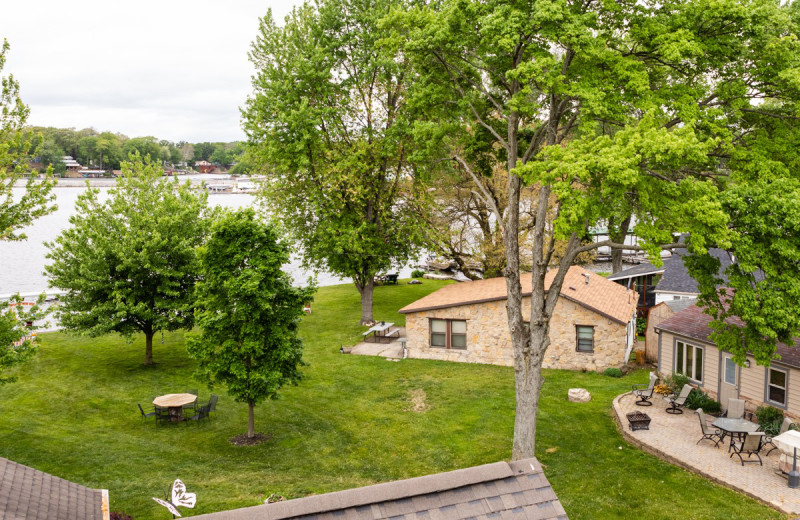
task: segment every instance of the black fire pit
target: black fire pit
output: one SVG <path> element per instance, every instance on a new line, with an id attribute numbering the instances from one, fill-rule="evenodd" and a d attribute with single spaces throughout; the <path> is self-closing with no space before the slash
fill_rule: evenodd
<path id="1" fill-rule="evenodd" d="M 649 426 L 651 419 L 647 414 L 640 412 L 634 412 L 626 414 L 629 424 L 630 429 L 634 431 L 639 430 L 649 430 Z"/>

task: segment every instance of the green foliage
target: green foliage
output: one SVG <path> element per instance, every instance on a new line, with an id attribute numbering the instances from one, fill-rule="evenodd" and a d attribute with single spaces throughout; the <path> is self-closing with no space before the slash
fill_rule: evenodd
<path id="1" fill-rule="evenodd" d="M 362 297 L 362 322 L 372 321 L 372 282 L 376 274 L 408 260 L 415 253 L 421 240 L 421 225 L 413 206 L 424 194 L 409 158 L 415 149 L 406 97 L 408 66 L 398 54 L 386 54 L 379 46 L 379 20 L 398 4 L 393 0 L 324 0 L 316 8 L 308 3 L 292 11 L 282 27 L 275 24 L 270 13 L 261 20 L 259 34 L 249 56 L 258 70 L 253 80 L 254 92 L 248 100 L 243 116 L 252 159 L 267 176 L 260 194 L 270 213 L 279 217 L 299 247 L 305 266 L 352 278 Z"/>
<path id="2" fill-rule="evenodd" d="M 756 410 L 755 414 L 762 431 L 766 432 L 769 435 L 776 435 L 779 433 L 784 417 L 783 411 L 774 407 L 766 405 L 761 405 Z"/>
<path id="3" fill-rule="evenodd" d="M 248 435 L 253 436 L 253 406 L 268 398 L 275 399 L 284 384 L 297 382 L 302 377 L 298 367 L 302 364 L 302 342 L 296 333 L 305 302 L 311 301 L 314 288 L 293 288 L 291 277 L 280 269 L 289 259 L 289 246 L 279 239 L 276 228 L 262 223 L 251 208 L 223 215 L 214 225 L 208 243 L 200 251 L 201 280 L 196 287 L 196 322 L 202 332 L 188 336 L 187 350 L 198 362 L 197 376 L 211 386 L 217 384 L 226 385 L 228 393 L 237 401 L 250 404 L 250 424 Z"/>
<path id="4" fill-rule="evenodd" d="M 411 277 L 414 278 L 421 278 L 423 277 L 425 273 L 423 270 L 416 269 L 411 272 Z"/>
<path id="5" fill-rule="evenodd" d="M 40 173 L 46 173 L 48 168 L 51 167 L 53 172 L 59 174 L 63 174 L 66 170 L 66 165 L 63 160 L 65 154 L 64 152 L 55 141 L 49 138 L 45 138 L 38 150 L 37 154 L 39 161 L 42 165 L 40 169 Z"/>
<path id="6" fill-rule="evenodd" d="M 721 409 L 721 404 L 709 396 L 704 392 L 698 388 L 694 388 L 687 397 L 685 407 L 692 410 L 702 408 L 704 412 L 711 414 L 719 413 Z"/>
<path id="7" fill-rule="evenodd" d="M 688 385 L 690 381 L 688 377 L 682 374 L 677 373 L 673 373 L 665 376 L 662 380 L 662 384 L 666 385 L 669 389 L 671 394 L 678 394 L 687 383 Z"/>
<path id="8" fill-rule="evenodd" d="M 32 335 L 32 329 L 28 325 L 43 319 L 48 314 L 42 307 L 45 298 L 44 294 L 40 295 L 35 304 L 27 309 L 22 304 L 23 298 L 16 294 L 7 301 L 0 302 L 0 386 L 15 381 L 17 376 L 4 376 L 4 372 L 15 365 L 19 365 L 29 360 L 33 355 L 40 340 L 38 336 Z"/>
<path id="9" fill-rule="evenodd" d="M 28 163 L 36 154 L 36 145 L 38 140 L 34 134 L 23 129 L 30 110 L 22 101 L 19 95 L 19 85 L 13 76 L 0 76 L 0 241 L 9 240 L 24 240 L 27 236 L 17 231 L 29 225 L 37 218 L 52 212 L 57 207 L 51 203 L 55 198 L 51 191 L 56 181 L 48 174 L 40 180 L 31 174 L 25 186 L 25 193 L 20 197 L 15 197 L 12 190 L 17 182 L 24 174 L 29 173 Z M 4 68 L 9 48 L 8 42 L 4 39 L 0 48 L 0 74 Z"/>
<path id="10" fill-rule="evenodd" d="M 614 367 L 610 367 L 606 369 L 605 369 L 603 373 L 607 376 L 611 377 L 616 378 L 622 377 L 623 375 L 622 371 L 618 368 Z"/>
<path id="11" fill-rule="evenodd" d="M 69 291 L 62 297 L 57 313 L 62 327 L 69 331 L 95 336 L 115 332 L 129 337 L 136 332 L 143 332 L 147 339 L 145 362 L 152 363 L 152 337 L 158 330 L 172 330 L 192 327 L 193 289 L 198 273 L 195 248 L 202 243 L 207 232 L 207 194 L 201 190 L 193 190 L 190 184 L 162 178 L 163 172 L 158 164 L 134 155 L 129 162 L 123 163 L 123 176 L 108 193 L 108 200 L 102 201 L 98 189 L 87 188 L 78 198 L 76 215 L 70 218 L 71 227 L 65 230 L 48 246 L 50 263 L 45 269 L 52 286 Z"/>
<path id="12" fill-rule="evenodd" d="M 638 318 L 636 322 L 636 331 L 637 335 L 643 335 L 646 333 L 647 327 L 647 318 Z"/>

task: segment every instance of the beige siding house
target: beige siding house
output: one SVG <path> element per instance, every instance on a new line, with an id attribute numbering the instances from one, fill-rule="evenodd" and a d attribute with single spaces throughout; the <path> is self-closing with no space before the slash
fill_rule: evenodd
<path id="1" fill-rule="evenodd" d="M 399 310 L 405 315 L 408 357 L 504 365 L 513 365 L 513 351 L 509 332 L 506 305 L 506 287 L 503 277 L 449 285 Z M 638 295 L 633 291 L 578 266 L 572 266 L 566 277 L 550 325 L 550 344 L 544 362 L 544 367 L 578 370 L 599 370 L 623 365 L 627 360 L 635 340 L 635 315 Z M 531 276 L 523 276 L 523 316 L 530 316 Z M 546 278 L 546 288 L 550 285 L 556 271 L 551 271 Z"/>
<path id="2" fill-rule="evenodd" d="M 712 318 L 693 304 L 655 327 L 659 337 L 658 370 L 663 375 L 678 372 L 687 375 L 691 381 L 707 393 L 720 401 L 725 410 L 729 398 L 745 399 L 748 410 L 753 410 L 758 406 L 766 404 L 782 409 L 786 415 L 800 419 L 800 339 L 796 339 L 793 347 L 778 343 L 779 359 L 773 361 L 769 367 L 758 366 L 752 356 L 748 356 L 746 368 L 734 363 L 730 354 L 717 348 L 710 338 L 712 330 L 708 325 Z"/>

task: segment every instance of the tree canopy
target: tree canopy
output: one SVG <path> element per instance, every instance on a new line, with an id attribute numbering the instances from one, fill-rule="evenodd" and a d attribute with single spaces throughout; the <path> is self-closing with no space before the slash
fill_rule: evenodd
<path id="1" fill-rule="evenodd" d="M 710 245 L 728 247 L 731 243 L 729 204 L 719 196 L 723 189 L 744 179 L 731 177 L 726 167 L 738 154 L 748 155 L 747 140 L 752 129 L 743 123 L 751 114 L 770 115 L 760 99 L 783 99 L 793 108 L 798 100 L 798 40 L 789 7 L 772 0 L 711 0 L 652 2 L 548 2 L 446 0 L 396 13 L 384 26 L 394 31 L 386 40 L 409 56 L 418 76 L 408 97 L 425 108 L 426 119 L 416 126 L 417 135 L 433 143 L 444 142 L 454 163 L 473 179 L 475 187 L 502 226 L 506 256 L 507 310 L 515 358 L 517 401 L 513 458 L 533 456 L 542 362 L 549 343 L 549 324 L 566 272 L 579 253 L 602 246 L 622 247 L 615 242 L 581 243 L 590 226 L 606 221 L 614 237 L 631 214 L 644 248 L 655 260 L 662 247 L 674 247 L 672 233 L 679 231 L 691 234 L 686 247 L 702 255 Z M 479 130 L 489 136 L 488 142 L 508 171 L 509 206 L 501 213 L 485 186 L 485 173 L 473 167 L 464 152 Z M 531 315 L 523 317 L 519 249 L 520 210 L 530 209 L 533 215 Z M 559 239 L 567 242 L 549 291 L 544 291 L 544 278 Z M 523 183 L 536 187 L 534 198 L 521 197 Z"/>
<path id="2" fill-rule="evenodd" d="M 314 289 L 292 287 L 291 277 L 280 268 L 289 261 L 289 247 L 280 238 L 275 228 L 261 221 L 250 207 L 223 215 L 214 225 L 208 243 L 200 249 L 201 281 L 197 283 L 196 322 L 202 332 L 187 336 L 188 353 L 198 361 L 198 376 L 211 385 L 223 383 L 234 400 L 249 404 L 248 438 L 254 436 L 254 406 L 263 400 L 277 397 L 279 389 L 285 384 L 298 382 L 301 375 L 299 368 L 302 363 L 302 343 L 297 334 L 297 326 L 305 303 L 311 300 Z"/>
<path id="3" fill-rule="evenodd" d="M 198 276 L 196 249 L 207 236 L 209 214 L 206 191 L 192 189 L 191 184 L 163 178 L 163 169 L 156 163 L 136 155 L 122 164 L 123 174 L 104 202 L 98 189 L 89 188 L 78 197 L 77 214 L 70 217 L 70 226 L 48 245 L 51 263 L 44 268 L 52 286 L 67 291 L 60 299 L 57 315 L 64 330 L 95 336 L 115 332 L 129 337 L 138 331 L 145 335 L 145 364 L 153 364 L 152 342 L 155 332 L 193 327 L 193 289 Z"/>
<path id="4" fill-rule="evenodd" d="M 267 177 L 261 193 L 271 213 L 278 215 L 299 247 L 305 266 L 352 278 L 361 295 L 363 324 L 371 322 L 374 276 L 413 257 L 421 240 L 420 223 L 414 216 L 413 205 L 423 194 L 416 182 L 417 173 L 409 159 L 414 150 L 406 98 L 408 64 L 398 55 L 388 55 L 379 49 L 379 22 L 397 2 L 386 0 L 325 0 L 316 8 L 307 4 L 292 11 L 281 28 L 274 23 L 270 12 L 263 18 L 249 57 L 258 70 L 253 80 L 253 92 L 244 111 L 244 124 L 251 146 L 250 157 Z"/>
<path id="5" fill-rule="evenodd" d="M 24 304 L 24 299 L 18 295 L 14 295 L 7 301 L 0 302 L 0 386 L 16 381 L 16 377 L 3 375 L 5 371 L 30 359 L 34 354 L 39 341 L 33 330 L 33 323 L 43 319 L 48 312 L 42 308 L 45 297 L 43 293 L 34 304 Z"/>

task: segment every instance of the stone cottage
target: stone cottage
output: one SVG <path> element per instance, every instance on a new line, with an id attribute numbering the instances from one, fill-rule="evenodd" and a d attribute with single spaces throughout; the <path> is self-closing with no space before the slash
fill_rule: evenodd
<path id="1" fill-rule="evenodd" d="M 506 286 L 503 277 L 446 286 L 403 308 L 399 312 L 406 315 L 407 348 L 409 357 L 513 366 L 513 352 L 506 311 Z M 577 370 L 599 370 L 624 365 L 635 343 L 637 293 L 579 266 L 572 266 L 567 274 L 550 325 L 550 344 L 544 360 L 544 367 Z M 523 316 L 530 316 L 531 276 L 522 275 Z M 554 270 L 547 274 L 544 286 L 549 287 L 555 274 Z"/>

